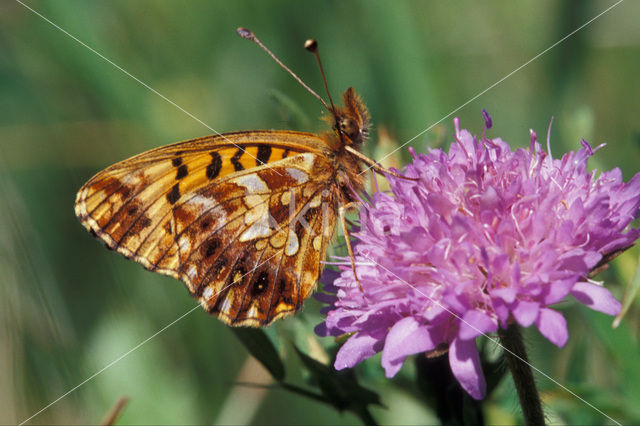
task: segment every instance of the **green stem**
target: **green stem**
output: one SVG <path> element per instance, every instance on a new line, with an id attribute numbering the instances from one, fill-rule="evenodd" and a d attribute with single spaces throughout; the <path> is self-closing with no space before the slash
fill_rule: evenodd
<path id="1" fill-rule="evenodd" d="M 504 355 L 513 378 L 522 409 L 526 425 L 545 425 L 545 420 L 542 406 L 533 375 L 528 359 L 524 342 L 518 324 L 510 324 L 507 329 L 500 329 L 499 334 L 501 342 L 505 350 Z"/>
<path id="2" fill-rule="evenodd" d="M 441 424 L 447 426 L 467 425 L 472 426 L 481 426 L 485 425 L 482 402 L 474 399 L 463 389 L 451 371 L 448 355 L 444 355 L 428 358 L 423 354 L 415 356 L 417 387 L 424 396 L 427 405 L 433 408 Z"/>

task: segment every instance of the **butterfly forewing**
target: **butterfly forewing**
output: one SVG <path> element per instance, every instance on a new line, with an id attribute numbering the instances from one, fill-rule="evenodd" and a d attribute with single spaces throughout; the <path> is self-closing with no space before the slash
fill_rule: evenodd
<path id="1" fill-rule="evenodd" d="M 313 134 L 279 131 L 256 131 L 235 133 L 192 140 L 152 150 L 111 166 L 95 176 L 80 189 L 76 203 L 76 213 L 84 225 L 113 249 L 139 262 L 149 269 L 181 279 L 209 312 L 216 314 L 225 322 L 234 325 L 259 326 L 296 311 L 315 286 L 326 249 L 334 229 L 336 200 L 333 182 L 334 164 L 325 159 L 323 139 Z"/>

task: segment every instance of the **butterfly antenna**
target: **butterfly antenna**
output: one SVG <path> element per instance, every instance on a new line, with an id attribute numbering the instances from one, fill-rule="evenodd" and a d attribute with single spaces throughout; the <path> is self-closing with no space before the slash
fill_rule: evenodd
<path id="1" fill-rule="evenodd" d="M 331 105 L 331 109 L 330 111 L 335 117 L 336 111 L 334 105 L 328 86 L 327 81 L 319 54 L 318 49 L 318 45 L 317 41 L 313 39 L 310 39 L 305 42 L 305 49 L 310 52 L 313 53 L 316 59 L 322 78 L 327 95 Z"/>
<path id="2" fill-rule="evenodd" d="M 331 109 L 322 98 L 312 89 L 306 84 L 290 69 L 271 52 L 256 36 L 251 30 L 243 27 L 240 27 L 236 29 L 238 35 L 245 39 L 252 41 L 265 51 L 273 60 L 285 70 L 300 84 L 309 92 L 318 99 L 327 110 L 333 113 L 333 104 L 331 101 L 332 107 Z M 325 82 L 325 88 L 326 86 L 326 80 Z M 330 95 L 329 98 L 331 100 Z M 324 72 L 323 77 L 324 79 Z"/>

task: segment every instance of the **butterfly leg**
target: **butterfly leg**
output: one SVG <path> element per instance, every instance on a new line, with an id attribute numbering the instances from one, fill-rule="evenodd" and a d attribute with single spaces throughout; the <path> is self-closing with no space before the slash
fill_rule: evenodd
<path id="1" fill-rule="evenodd" d="M 354 278 L 361 292 L 363 292 L 363 289 L 356 272 L 356 268 L 355 259 L 352 248 L 347 227 L 345 212 L 349 209 L 353 208 L 357 208 L 357 203 L 351 202 L 339 207 L 338 211 L 341 224 L 345 238 L 347 248 L 351 263 Z"/>

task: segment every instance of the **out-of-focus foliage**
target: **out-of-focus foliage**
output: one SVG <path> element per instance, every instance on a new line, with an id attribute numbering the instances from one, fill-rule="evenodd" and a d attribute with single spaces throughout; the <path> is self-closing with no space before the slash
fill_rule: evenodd
<path id="1" fill-rule="evenodd" d="M 554 155 L 579 147 L 580 138 L 609 145 L 594 156 L 598 169 L 620 167 L 628 180 L 640 165 L 640 127 L 638 116 L 640 61 L 640 2 L 624 2 L 467 105 L 469 100 L 614 3 L 610 1 L 434 2 L 333 1 L 301 2 L 220 1 L 24 0 L 28 5 L 218 132 L 247 129 L 276 128 L 315 131 L 322 129 L 320 105 L 260 50 L 235 35 L 236 26 L 250 27 L 286 63 L 322 94 L 322 84 L 313 58 L 301 48 L 306 37 L 318 39 L 333 96 L 353 85 L 370 107 L 375 127 L 365 152 L 378 160 L 408 139 L 418 151 L 451 141 L 451 117 L 431 127 L 456 108 L 465 128 L 482 130 L 482 107 L 493 115 L 493 133 L 518 146 L 529 146 L 529 127 L 544 135 L 551 116 L 556 116 L 550 140 Z M 75 192 L 92 174 L 117 161 L 155 146 L 208 134 L 212 131 L 16 2 L 6 0 L 0 7 L 0 423 L 22 422 L 193 308 L 195 304 L 179 281 L 153 274 L 103 248 L 76 221 L 73 211 Z M 130 398 L 119 423 L 355 423 L 359 417 L 277 387 L 228 327 L 196 309 L 34 418 L 33 423 L 96 423 L 123 394 Z M 639 316 L 637 300 L 614 331 L 610 318 L 570 303 L 561 307 L 568 319 L 571 336 L 566 348 L 556 349 L 534 332 L 526 333 L 532 364 L 623 424 L 640 422 L 640 379 Z M 415 383 L 416 368 L 409 362 L 394 380 L 386 380 L 377 359 L 357 367 L 358 384 L 379 394 L 383 407 L 372 407 L 371 414 L 380 423 L 426 423 L 439 421 Z M 319 304 L 310 299 L 301 315 L 275 324 L 266 331 L 284 363 L 288 383 L 310 390 L 317 381 L 293 348 L 326 365 L 335 342 L 314 336 L 312 327 L 320 321 Z M 539 383 L 550 422 L 600 423 L 605 420 L 597 411 L 540 375 Z M 510 379 L 502 380 L 483 405 L 487 422 L 512 424 L 521 418 Z M 632 278 L 640 251 L 634 248 L 614 261 L 612 268 L 598 276 L 621 298 Z M 409 157 L 404 147 L 391 160 L 399 165 Z M 485 352 L 499 356 L 499 350 L 487 341 Z M 345 253 L 338 238 L 334 253 Z"/>

